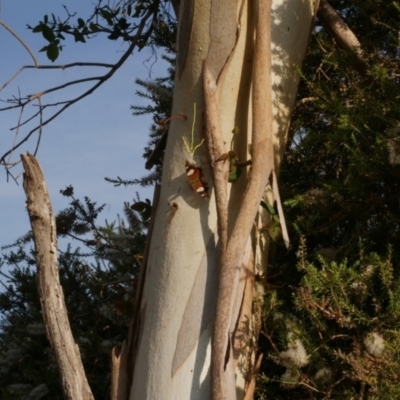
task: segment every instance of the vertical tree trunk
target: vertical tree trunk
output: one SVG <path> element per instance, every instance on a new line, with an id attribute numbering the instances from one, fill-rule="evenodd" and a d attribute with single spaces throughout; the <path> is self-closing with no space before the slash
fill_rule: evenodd
<path id="1" fill-rule="evenodd" d="M 191 155 L 181 137 L 189 141 L 194 124 L 194 144 L 199 144 L 204 136 L 204 122 L 203 63 L 205 59 L 218 80 L 219 91 L 217 112 L 224 137 L 225 152 L 229 152 L 234 128 L 239 132 L 235 137 L 234 149 L 241 161 L 248 159 L 248 145 L 251 140 L 252 123 L 251 98 L 254 40 L 254 21 L 253 2 L 242 1 L 188 0 L 181 3 L 176 74 L 172 115 L 186 115 L 186 120 L 172 119 L 164 161 L 162 185 L 148 261 L 142 301 L 137 323 L 138 328 L 135 334 L 135 366 L 130 400 L 210 399 L 211 395 L 210 382 L 210 343 L 215 311 L 219 272 L 218 257 L 217 216 L 211 176 L 211 166 L 204 144 Z M 295 69 L 300 66 L 305 53 L 316 6 L 313 0 L 275 0 L 272 5 L 271 27 L 272 47 L 272 91 L 274 166 L 278 169 L 283 155 L 290 118 L 297 92 L 298 76 Z M 203 168 L 204 180 L 210 187 L 210 200 L 203 198 L 189 186 L 185 170 L 186 160 Z M 246 173 L 229 187 L 228 234 L 238 213 L 246 184 Z M 243 398 L 246 386 L 251 378 L 249 369 L 249 376 L 243 375 L 243 371 L 236 371 L 237 398 Z M 236 295 L 240 305 L 246 285 L 239 285 Z M 193 106 L 196 105 L 197 117 L 193 122 Z"/>

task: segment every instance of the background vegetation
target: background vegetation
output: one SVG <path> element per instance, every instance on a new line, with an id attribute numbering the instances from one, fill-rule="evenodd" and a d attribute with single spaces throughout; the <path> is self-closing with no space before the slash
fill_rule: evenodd
<path id="1" fill-rule="evenodd" d="M 311 37 L 308 54 L 300 73 L 302 77 L 287 150 L 280 174 L 280 184 L 292 245 L 288 252 L 280 241 L 271 244 L 269 273 L 257 283 L 258 296 L 253 309 L 259 316 L 261 331 L 259 347 L 264 356 L 258 380 L 257 399 L 395 399 L 400 397 L 400 362 L 398 350 L 400 343 L 399 201 L 400 153 L 399 57 L 400 5 L 395 1 L 332 1 L 331 4 L 360 40 L 368 69 L 360 72 L 352 52 L 342 51 L 318 20 Z M 87 198 L 81 202 L 74 197 L 72 187 L 62 191 L 71 201 L 70 207 L 58 214 L 58 235 L 72 237 L 74 244 L 59 256 L 61 278 L 74 334 L 80 346 L 88 378 L 96 399 L 109 398 L 110 349 L 124 340 L 131 311 L 137 274 L 144 245 L 150 205 L 138 199 L 133 209 L 125 203 L 124 217 L 103 227 L 96 226 L 96 219 L 103 208 Z M 4 287 L 0 297 L 0 385 L 3 399 L 61 399 L 58 376 L 42 323 L 35 282 L 35 263 L 28 233 L 15 244 L 3 248 L 1 263 Z M 162 121 L 170 115 L 173 68 L 166 77 L 150 82 L 137 82 L 151 102 L 146 109 L 134 107 L 134 113 L 152 112 L 155 121 Z M 173 66 L 176 26 L 171 14 L 161 7 L 158 24 L 146 44 L 163 48 Z M 98 12 L 113 29 L 109 38 L 116 41 L 129 28 L 120 21 L 135 13 L 133 9 L 111 15 Z M 108 178 L 115 184 L 151 184 L 159 179 L 162 166 L 162 156 L 154 161 L 153 173 L 142 179 Z M 149 157 L 167 127 L 156 122 L 151 129 L 149 146 L 145 150 L 145 159 Z M 88 38 L 93 26 L 77 19 L 77 26 L 64 25 L 79 38 Z M 55 23 L 42 21 L 42 32 L 52 29 L 50 58 L 55 56 L 54 43 L 61 28 Z M 139 14 L 158 2 L 145 2 Z"/>

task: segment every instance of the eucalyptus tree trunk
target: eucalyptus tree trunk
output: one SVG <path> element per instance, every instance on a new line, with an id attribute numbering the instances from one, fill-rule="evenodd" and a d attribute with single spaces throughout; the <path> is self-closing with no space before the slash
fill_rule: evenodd
<path id="1" fill-rule="evenodd" d="M 212 176 L 217 162 L 211 160 L 204 140 L 208 114 L 214 111 L 223 139 L 221 144 L 224 148 L 218 165 L 228 165 L 227 155 L 233 138 L 233 150 L 241 163 L 250 158 L 248 147 L 252 142 L 254 74 L 255 27 L 258 16 L 258 1 L 210 0 L 181 0 L 177 46 L 178 50 L 172 117 L 164 160 L 162 186 L 155 217 L 140 306 L 128 362 L 133 363 L 132 382 L 130 393 L 130 400 L 211 399 L 211 347 L 220 273 L 220 252 L 215 194 Z M 265 104 L 265 109 L 272 108 L 272 168 L 277 172 L 284 152 L 291 113 L 297 93 L 298 77 L 296 69 L 300 67 L 307 47 L 309 35 L 317 5 L 315 0 L 273 0 L 272 4 L 271 23 L 271 48 L 272 70 L 266 72 L 272 76 L 272 104 Z M 237 320 L 251 321 L 250 308 L 254 267 L 255 241 L 248 240 L 247 251 L 241 249 L 240 278 L 232 290 L 236 301 L 231 310 L 235 320 L 227 329 L 234 334 L 240 325 Z M 251 391 L 256 342 L 247 341 L 251 348 L 233 355 L 233 391 L 212 398 L 244 398 L 247 388 Z M 246 171 L 228 187 L 227 236 L 231 234 L 244 197 L 248 176 Z M 205 107 L 203 71 L 205 64 L 215 78 L 218 89 L 217 103 L 210 109 Z M 202 169 L 203 177 L 192 176 L 189 183 L 184 165 L 194 165 Z M 203 184 L 208 187 L 209 199 L 194 190 Z M 265 265 L 266 261 L 258 255 L 257 262 Z M 267 183 L 271 171 L 265 171 Z M 245 357 L 244 361 L 238 362 L 238 357 Z M 246 398 L 253 398 L 249 391 Z"/>

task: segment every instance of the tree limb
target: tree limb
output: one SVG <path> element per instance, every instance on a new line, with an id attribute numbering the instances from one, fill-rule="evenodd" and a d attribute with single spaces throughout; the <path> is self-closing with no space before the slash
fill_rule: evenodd
<path id="1" fill-rule="evenodd" d="M 220 267 L 220 274 L 215 323 L 212 344 L 212 355 L 211 384 L 213 400 L 232 400 L 228 393 L 232 393 L 231 383 L 233 374 L 231 335 L 229 330 L 235 299 L 242 257 L 259 205 L 264 190 L 274 166 L 274 159 L 272 139 L 272 110 L 271 69 L 271 28 L 270 24 L 271 12 L 271 1 L 260 0 L 255 3 L 255 17 L 256 35 L 254 51 L 252 98 L 252 110 L 253 114 L 252 123 L 252 168 L 248 183 L 240 209 L 231 234 L 228 240 L 226 252 L 223 252 Z"/>
<path id="2" fill-rule="evenodd" d="M 28 46 L 23 40 L 15 31 L 2 21 L 0 19 L 0 25 L 4 27 L 10 34 L 16 38 L 29 54 L 33 60 L 35 65 L 36 68 L 37 66 L 38 68 L 39 64 L 35 56 Z"/>
<path id="3" fill-rule="evenodd" d="M 116 347 L 112 348 L 111 361 L 111 400 L 128 400 L 128 385 L 129 377 L 128 379 L 127 360 L 127 356 L 128 354 L 126 349 L 127 345 L 124 341 L 120 349 Z"/>
<path id="4" fill-rule="evenodd" d="M 47 335 L 53 349 L 60 374 L 65 398 L 73 400 L 91 400 L 93 396 L 87 381 L 82 363 L 78 346 L 74 342 L 69 322 L 62 288 L 60 284 L 57 257 L 56 223 L 43 174 L 39 164 L 35 157 L 29 154 L 22 154 L 21 158 L 25 170 L 23 186 L 27 197 L 27 207 L 30 219 L 35 247 L 36 260 L 38 271 L 38 288 L 44 322 L 47 330 Z"/>
<path id="5" fill-rule="evenodd" d="M 317 14 L 318 18 L 324 26 L 331 34 L 342 49 L 352 52 L 356 57 L 356 68 L 361 74 L 365 74 L 368 68 L 367 62 L 363 54 L 360 43 L 356 36 L 340 16 L 330 5 L 327 0 L 321 0 Z"/>
<path id="6" fill-rule="evenodd" d="M 39 63 L 34 54 L 29 47 L 23 40 L 15 31 L 2 21 L 0 19 L 0 25 L 4 27 L 11 35 L 15 37 L 30 55 L 35 65 L 35 69 L 39 67 Z M 42 115 L 40 112 L 40 121 L 38 129 L 39 130 L 39 134 L 34 154 L 36 154 L 38 148 L 40 143 L 42 132 Z M 0 91 L 4 89 L 8 84 L 10 82 L 21 72 L 19 70 L 12 78 L 5 83 L 0 90 Z M 18 125 L 19 129 L 20 123 L 22 119 L 24 108 L 22 105 Z M 42 106 L 41 98 L 37 98 L 38 103 L 40 110 Z M 18 128 L 14 139 L 13 148 L 19 132 Z M 9 161 L 6 163 L 9 164 L 11 158 L 11 154 L 10 152 Z M 6 174 L 12 176 L 8 169 Z M 0 163 L 1 165 L 1 160 Z"/>

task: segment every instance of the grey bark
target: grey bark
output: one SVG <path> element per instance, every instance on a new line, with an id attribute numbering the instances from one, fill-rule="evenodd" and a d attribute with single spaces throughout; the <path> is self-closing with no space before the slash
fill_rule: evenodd
<path id="1" fill-rule="evenodd" d="M 35 247 L 35 254 L 38 271 L 38 288 L 43 316 L 48 338 L 54 353 L 60 374 L 63 391 L 66 398 L 72 400 L 89 400 L 94 399 L 87 381 L 78 346 L 74 341 L 69 322 L 62 288 L 59 279 L 57 251 L 56 224 L 45 180 L 39 164 L 35 157 L 29 153 L 21 155 L 22 162 L 25 170 L 23 184 L 27 199 L 27 207 L 30 219 Z"/>

